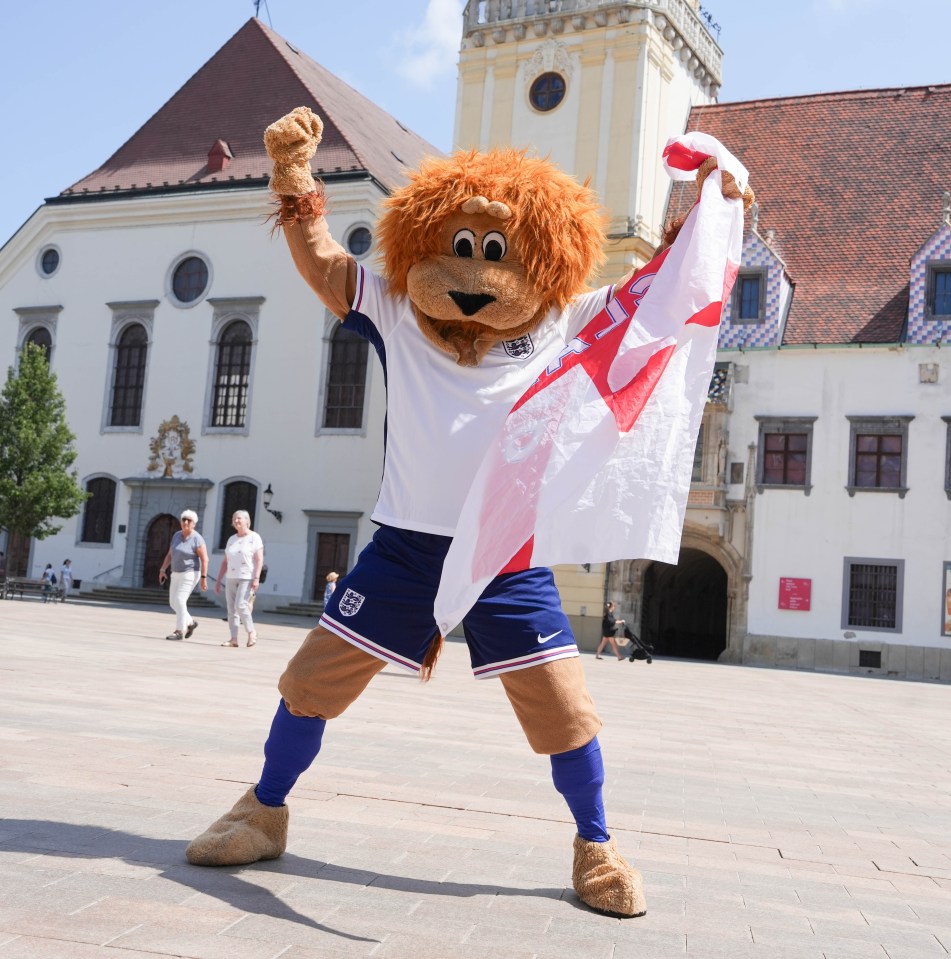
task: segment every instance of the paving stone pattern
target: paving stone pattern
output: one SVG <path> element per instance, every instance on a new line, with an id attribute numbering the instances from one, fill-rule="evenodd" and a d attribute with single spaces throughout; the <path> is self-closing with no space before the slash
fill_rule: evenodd
<path id="1" fill-rule="evenodd" d="M 169 611 L 22 600 L 0 604 L 0 959 L 139 959 L 172 956 L 199 959 L 664 959 L 681 956 L 721 959 L 926 959 L 949 956 L 951 942 L 951 689 L 942 685 L 665 660 L 633 664 L 585 656 L 590 687 L 603 717 L 609 825 L 621 848 L 646 874 L 649 915 L 620 921 L 595 914 L 577 901 L 570 887 L 572 824 L 550 782 L 548 761 L 529 752 L 497 680 L 473 681 L 464 644 L 449 643 L 429 686 L 387 667 L 345 716 L 330 723 L 322 754 L 291 796 L 291 840 L 284 858 L 243 868 L 202 870 L 184 862 L 184 845 L 238 798 L 260 769 L 263 741 L 277 702 L 276 679 L 305 634 L 299 620 L 263 618 L 256 648 L 221 649 L 226 624 L 209 612 L 191 641 L 168 643 Z"/>

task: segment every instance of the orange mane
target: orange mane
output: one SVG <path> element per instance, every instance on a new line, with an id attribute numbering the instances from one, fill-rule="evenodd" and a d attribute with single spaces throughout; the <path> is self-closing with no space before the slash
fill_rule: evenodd
<path id="1" fill-rule="evenodd" d="M 473 195 L 506 202 L 513 214 L 504 227 L 534 289 L 539 292 L 545 305 L 562 307 L 586 288 L 586 279 L 603 262 L 604 221 L 593 192 L 545 160 L 527 157 L 524 150 L 496 149 L 489 152 L 459 152 L 447 158 L 427 158 L 411 176 L 408 184 L 394 192 L 384 203 L 385 211 L 378 224 L 376 237 L 386 274 L 394 293 L 407 294 L 407 273 L 414 264 L 441 253 L 438 236 L 443 222 Z"/>

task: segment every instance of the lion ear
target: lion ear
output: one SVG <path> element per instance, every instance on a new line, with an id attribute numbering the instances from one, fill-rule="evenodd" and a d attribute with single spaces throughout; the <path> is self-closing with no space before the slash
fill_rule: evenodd
<path id="1" fill-rule="evenodd" d="M 473 196 L 466 200 L 461 207 L 462 212 L 470 215 L 484 213 L 504 221 L 512 217 L 512 212 L 509 206 L 501 201 L 489 201 L 485 196 Z"/>
<path id="2" fill-rule="evenodd" d="M 462 212 L 471 215 L 483 213 L 489 205 L 488 199 L 483 196 L 474 196 L 469 198 L 463 203 L 461 208 Z"/>

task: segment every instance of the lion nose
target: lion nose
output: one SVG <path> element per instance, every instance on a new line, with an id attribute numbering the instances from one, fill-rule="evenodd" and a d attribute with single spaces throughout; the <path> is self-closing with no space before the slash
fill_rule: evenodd
<path id="1" fill-rule="evenodd" d="M 487 294 L 474 294 L 451 290 L 448 295 L 452 298 L 463 314 L 468 317 L 475 315 L 477 312 L 490 303 L 495 301 L 495 297 Z"/>

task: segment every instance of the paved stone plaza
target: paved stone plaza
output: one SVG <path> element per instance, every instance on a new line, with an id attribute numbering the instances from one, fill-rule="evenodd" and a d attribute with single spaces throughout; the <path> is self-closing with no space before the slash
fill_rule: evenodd
<path id="1" fill-rule="evenodd" d="M 140 959 L 170 956 L 203 959 L 321 959 L 364 956 L 398 959 L 647 959 L 665 957 L 926 959 L 951 953 L 951 690 L 949 686 L 672 661 L 633 664 L 585 656 L 589 684 L 604 719 L 608 822 L 623 852 L 645 873 L 649 913 L 635 921 L 602 917 L 579 904 L 570 888 L 572 826 L 550 782 L 548 761 L 528 751 L 498 682 L 472 680 L 464 645 L 450 642 L 428 687 L 388 667 L 346 716 L 330 725 L 322 755 L 292 795 L 289 851 L 280 860 L 232 870 L 190 867 L 183 858 L 187 842 L 234 802 L 259 772 L 263 740 L 277 701 L 275 680 L 306 632 L 303 621 L 262 622 L 254 650 L 220 648 L 227 631 L 218 614 L 205 615 L 190 642 L 164 641 L 173 621 L 169 611 L 25 600 L 0 602 L 0 959 Z"/>

